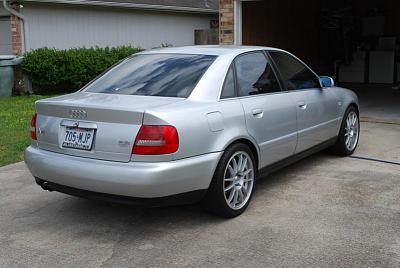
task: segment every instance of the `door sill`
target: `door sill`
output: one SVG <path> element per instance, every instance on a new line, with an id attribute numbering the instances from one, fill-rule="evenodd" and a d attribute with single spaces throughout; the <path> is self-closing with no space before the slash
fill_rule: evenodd
<path id="1" fill-rule="evenodd" d="M 277 171 L 302 159 L 321 151 L 328 148 L 332 146 L 336 143 L 337 137 L 334 137 L 322 143 L 308 149 L 299 153 L 293 155 L 289 157 L 272 164 L 262 168 L 259 172 L 257 178 L 265 177 L 265 176 Z"/>

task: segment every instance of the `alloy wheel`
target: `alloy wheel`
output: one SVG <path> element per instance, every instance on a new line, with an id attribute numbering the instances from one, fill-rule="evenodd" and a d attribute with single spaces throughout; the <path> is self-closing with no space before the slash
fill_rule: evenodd
<path id="1" fill-rule="evenodd" d="M 346 119 L 345 136 L 345 143 L 347 150 L 352 151 L 354 150 L 357 144 L 359 136 L 359 121 L 356 112 L 352 111 L 348 114 L 348 115 Z"/>
<path id="2" fill-rule="evenodd" d="M 224 179 L 223 188 L 225 200 L 230 207 L 235 210 L 238 210 L 245 206 L 249 199 L 251 195 L 253 189 L 254 181 L 254 170 L 253 163 L 251 158 L 246 152 L 240 151 L 232 155 L 226 166 L 224 174 Z"/>

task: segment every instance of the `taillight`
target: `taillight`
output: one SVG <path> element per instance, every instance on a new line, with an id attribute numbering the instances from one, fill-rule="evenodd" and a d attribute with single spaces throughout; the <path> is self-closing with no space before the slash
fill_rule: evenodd
<path id="1" fill-rule="evenodd" d="M 35 113 L 31 120 L 30 133 L 32 140 L 37 140 L 36 128 L 37 118 L 37 113 Z"/>
<path id="2" fill-rule="evenodd" d="M 177 131 L 175 127 L 171 126 L 143 125 L 140 129 L 135 141 L 132 151 L 133 154 L 144 155 L 158 155 L 175 153 L 179 147 L 179 139 Z"/>

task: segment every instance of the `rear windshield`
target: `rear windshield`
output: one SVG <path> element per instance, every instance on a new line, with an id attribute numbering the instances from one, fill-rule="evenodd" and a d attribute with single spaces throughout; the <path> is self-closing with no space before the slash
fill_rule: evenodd
<path id="1" fill-rule="evenodd" d="M 134 56 L 125 60 L 119 64 L 113 67 L 102 75 L 83 90 L 87 92 L 115 94 L 132 95 L 157 96 L 174 97 L 188 97 L 202 76 L 217 56 L 201 55 L 171 54 L 144 54 Z"/>

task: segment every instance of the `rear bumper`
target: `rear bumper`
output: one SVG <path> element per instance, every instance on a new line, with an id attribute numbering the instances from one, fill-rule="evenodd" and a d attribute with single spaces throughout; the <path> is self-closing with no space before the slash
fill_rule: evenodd
<path id="1" fill-rule="evenodd" d="M 131 162 L 125 163 L 92 159 L 72 156 L 46 151 L 31 146 L 25 150 L 25 161 L 30 171 L 35 178 L 64 187 L 73 189 L 86 191 L 94 193 L 118 196 L 140 198 L 158 198 L 207 189 L 211 181 L 215 169 L 222 152 L 212 153 L 174 161 L 149 163 L 151 162 Z M 69 193 L 74 195 L 78 194 Z"/>
<path id="2" fill-rule="evenodd" d="M 126 205 L 130 205 L 150 207 L 170 206 L 182 204 L 189 204 L 197 202 L 201 200 L 206 194 L 207 190 L 199 190 L 178 194 L 168 196 L 164 197 L 150 198 L 141 198 L 101 193 L 79 189 L 46 181 L 36 178 L 35 177 L 36 183 L 44 189 L 44 190 L 61 192 L 70 195 L 80 197 L 93 200 L 117 203 Z"/>

